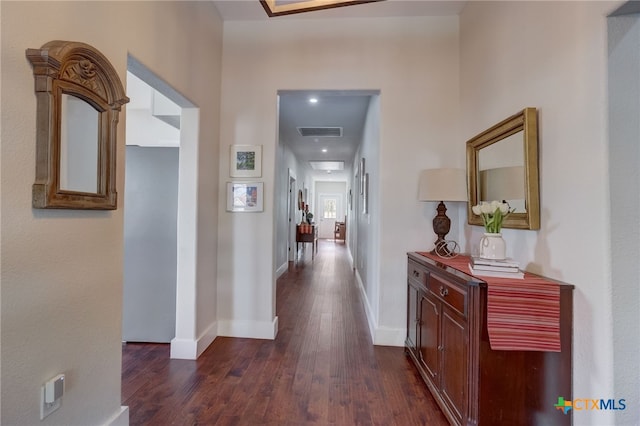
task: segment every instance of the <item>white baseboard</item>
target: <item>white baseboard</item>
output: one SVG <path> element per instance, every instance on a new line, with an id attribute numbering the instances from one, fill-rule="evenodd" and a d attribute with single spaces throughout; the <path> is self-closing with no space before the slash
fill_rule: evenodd
<path id="1" fill-rule="evenodd" d="M 287 272 L 288 268 L 288 261 L 287 261 L 276 270 L 276 279 L 278 278 L 286 272 Z"/>
<path id="2" fill-rule="evenodd" d="M 214 322 L 196 339 L 181 339 L 175 338 L 171 340 L 170 357 L 172 359 L 185 359 L 194 360 L 198 358 L 217 337 L 218 322 Z"/>
<path id="3" fill-rule="evenodd" d="M 358 270 L 356 268 L 355 273 L 356 279 L 356 283 L 360 291 L 360 292 L 364 306 L 370 333 L 370 334 L 375 346 L 375 331 L 377 327 L 377 320 L 374 315 L 367 295 L 361 278 Z"/>
<path id="4" fill-rule="evenodd" d="M 175 338 L 171 340 L 170 349 L 170 359 L 184 359 L 193 360 L 197 359 L 197 344 L 196 340 L 192 339 L 181 339 Z"/>
<path id="5" fill-rule="evenodd" d="M 197 358 L 208 348 L 218 335 L 217 330 L 218 332 L 218 323 L 214 321 L 199 337 L 197 340 Z"/>
<path id="6" fill-rule="evenodd" d="M 113 415 L 111 419 L 104 425 L 108 426 L 129 426 L 129 406 L 121 406 L 119 412 Z"/>
<path id="7" fill-rule="evenodd" d="M 278 330 L 278 317 L 275 317 L 273 321 L 260 321 L 238 320 L 223 320 L 218 322 L 218 335 L 222 336 L 244 338 L 267 339 L 272 340 L 276 337 Z"/>
<path id="8" fill-rule="evenodd" d="M 381 346 L 388 346 L 403 347 L 405 343 L 406 329 L 401 329 L 382 327 L 378 327 L 375 332 L 375 335 L 373 339 L 374 345 Z"/>
<path id="9" fill-rule="evenodd" d="M 350 248 L 351 247 L 347 247 L 347 251 L 348 261 L 351 268 L 353 270 L 355 269 L 355 265 L 354 262 Z"/>
<path id="10" fill-rule="evenodd" d="M 358 287 L 362 297 L 370 333 L 374 345 L 381 346 L 396 346 L 400 347 L 404 346 L 405 337 L 406 333 L 406 329 L 398 329 L 378 326 L 375 316 L 358 271 L 356 269 L 356 278 Z"/>

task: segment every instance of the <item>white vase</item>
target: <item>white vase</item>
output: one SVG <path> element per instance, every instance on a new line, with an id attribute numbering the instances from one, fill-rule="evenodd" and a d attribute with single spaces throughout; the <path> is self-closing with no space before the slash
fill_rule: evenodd
<path id="1" fill-rule="evenodd" d="M 502 260 L 506 258 L 506 244 L 500 233 L 484 233 L 484 235 L 480 241 L 480 249 L 479 253 L 481 258 L 498 260 Z"/>

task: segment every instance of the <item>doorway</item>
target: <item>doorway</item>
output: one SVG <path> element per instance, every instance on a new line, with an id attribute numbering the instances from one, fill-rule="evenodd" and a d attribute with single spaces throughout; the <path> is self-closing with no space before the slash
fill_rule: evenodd
<path id="1" fill-rule="evenodd" d="M 157 251 L 148 250 L 144 255 L 144 264 L 133 247 L 125 248 L 125 270 L 123 294 L 123 340 L 171 342 L 171 357 L 195 359 L 196 355 L 192 349 L 195 338 L 195 299 L 196 279 L 197 192 L 197 180 L 199 112 L 197 107 L 130 55 L 128 61 L 128 72 L 131 76 L 131 87 L 127 80 L 127 93 L 134 104 L 139 93 L 135 92 L 136 79 L 144 83 L 143 93 L 152 93 L 149 100 L 143 95 L 152 113 L 140 114 L 133 107 L 126 110 L 127 149 L 125 183 L 125 246 L 132 235 L 126 235 L 134 227 L 137 233 L 146 227 L 149 231 L 134 238 Z M 127 191 L 134 190 L 136 174 L 140 174 L 145 167 L 151 169 L 140 182 L 138 197 L 146 199 L 141 205 L 136 221 L 128 222 L 131 217 L 128 210 L 135 202 L 126 203 Z M 162 286 L 153 275 L 161 268 L 164 272 Z M 128 274 L 134 268 L 146 270 L 146 276 Z M 135 171 L 130 170 L 141 157 L 144 166 Z M 152 312 L 147 317 L 139 313 Z M 157 223 L 151 228 L 152 221 Z"/>
<path id="2" fill-rule="evenodd" d="M 177 222 L 180 122 L 181 108 L 131 72 L 127 72 L 127 93 L 131 100 L 127 113 L 125 186 L 124 201 L 123 322 L 123 341 L 169 343 L 175 336 L 177 253 Z"/>
<path id="3" fill-rule="evenodd" d="M 367 277 L 372 277 L 375 263 L 366 260 L 374 257 L 376 249 L 373 245 L 378 233 L 376 209 L 379 172 L 376 160 L 379 156 L 380 90 L 278 90 L 276 101 L 277 110 L 274 191 L 273 197 L 275 214 L 274 257 L 274 281 L 286 272 L 291 253 L 290 209 L 291 203 L 291 175 L 295 175 L 295 192 L 308 205 L 320 237 L 334 240 L 335 220 L 346 223 L 345 255 L 371 295 L 377 296 L 377 282 L 368 282 Z M 369 197 L 372 215 L 361 210 L 360 165 L 366 157 L 368 164 L 366 172 L 371 175 Z M 325 201 L 320 199 L 320 194 L 333 199 L 331 213 L 326 214 L 321 208 Z M 302 220 L 302 213 L 298 210 L 295 217 L 297 224 Z M 322 187 L 330 184 L 340 184 L 339 189 Z M 310 196 L 305 198 L 305 188 Z"/>
<path id="4" fill-rule="evenodd" d="M 335 222 L 345 222 L 344 203 L 345 205 L 346 182 L 317 182 L 316 185 L 318 195 L 316 205 L 317 205 L 318 225 L 318 237 L 321 239 L 334 239 Z M 333 192 L 323 192 L 327 189 L 333 189 Z M 334 191 L 339 188 L 344 190 Z"/>

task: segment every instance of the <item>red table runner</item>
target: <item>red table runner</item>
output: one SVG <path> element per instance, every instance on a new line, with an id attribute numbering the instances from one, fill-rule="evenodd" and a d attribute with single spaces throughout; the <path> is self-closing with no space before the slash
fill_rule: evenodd
<path id="1" fill-rule="evenodd" d="M 474 276 L 487 283 L 487 325 L 491 348 L 495 350 L 512 350 L 560 352 L 560 288 L 558 284 L 536 275 L 525 272 L 524 279 L 499 278 L 482 276 Z M 417 253 L 472 276 L 469 268 L 469 256 L 460 255 L 454 258 L 444 258 L 425 252 Z"/>

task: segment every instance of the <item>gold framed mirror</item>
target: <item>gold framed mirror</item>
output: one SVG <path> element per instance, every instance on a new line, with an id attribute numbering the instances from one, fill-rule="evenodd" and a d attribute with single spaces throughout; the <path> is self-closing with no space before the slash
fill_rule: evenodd
<path id="1" fill-rule="evenodd" d="M 112 210 L 117 208 L 116 173 L 116 149 L 118 116 L 122 106 L 129 101 L 116 71 L 107 59 L 96 49 L 84 43 L 55 40 L 45 44 L 39 49 L 27 49 L 26 55 L 33 67 L 37 103 L 36 158 L 36 178 L 32 191 L 32 204 L 34 208 L 79 209 L 93 209 Z"/>
<path id="2" fill-rule="evenodd" d="M 468 213 L 468 223 L 472 225 L 483 225 L 481 216 L 473 214 L 472 206 L 494 200 L 507 201 L 514 212 L 507 216 L 502 225 L 503 228 L 529 229 L 534 230 L 540 227 L 538 161 L 538 143 L 537 112 L 536 108 L 526 108 L 486 130 L 469 140 L 466 145 L 468 190 L 469 194 Z"/>

